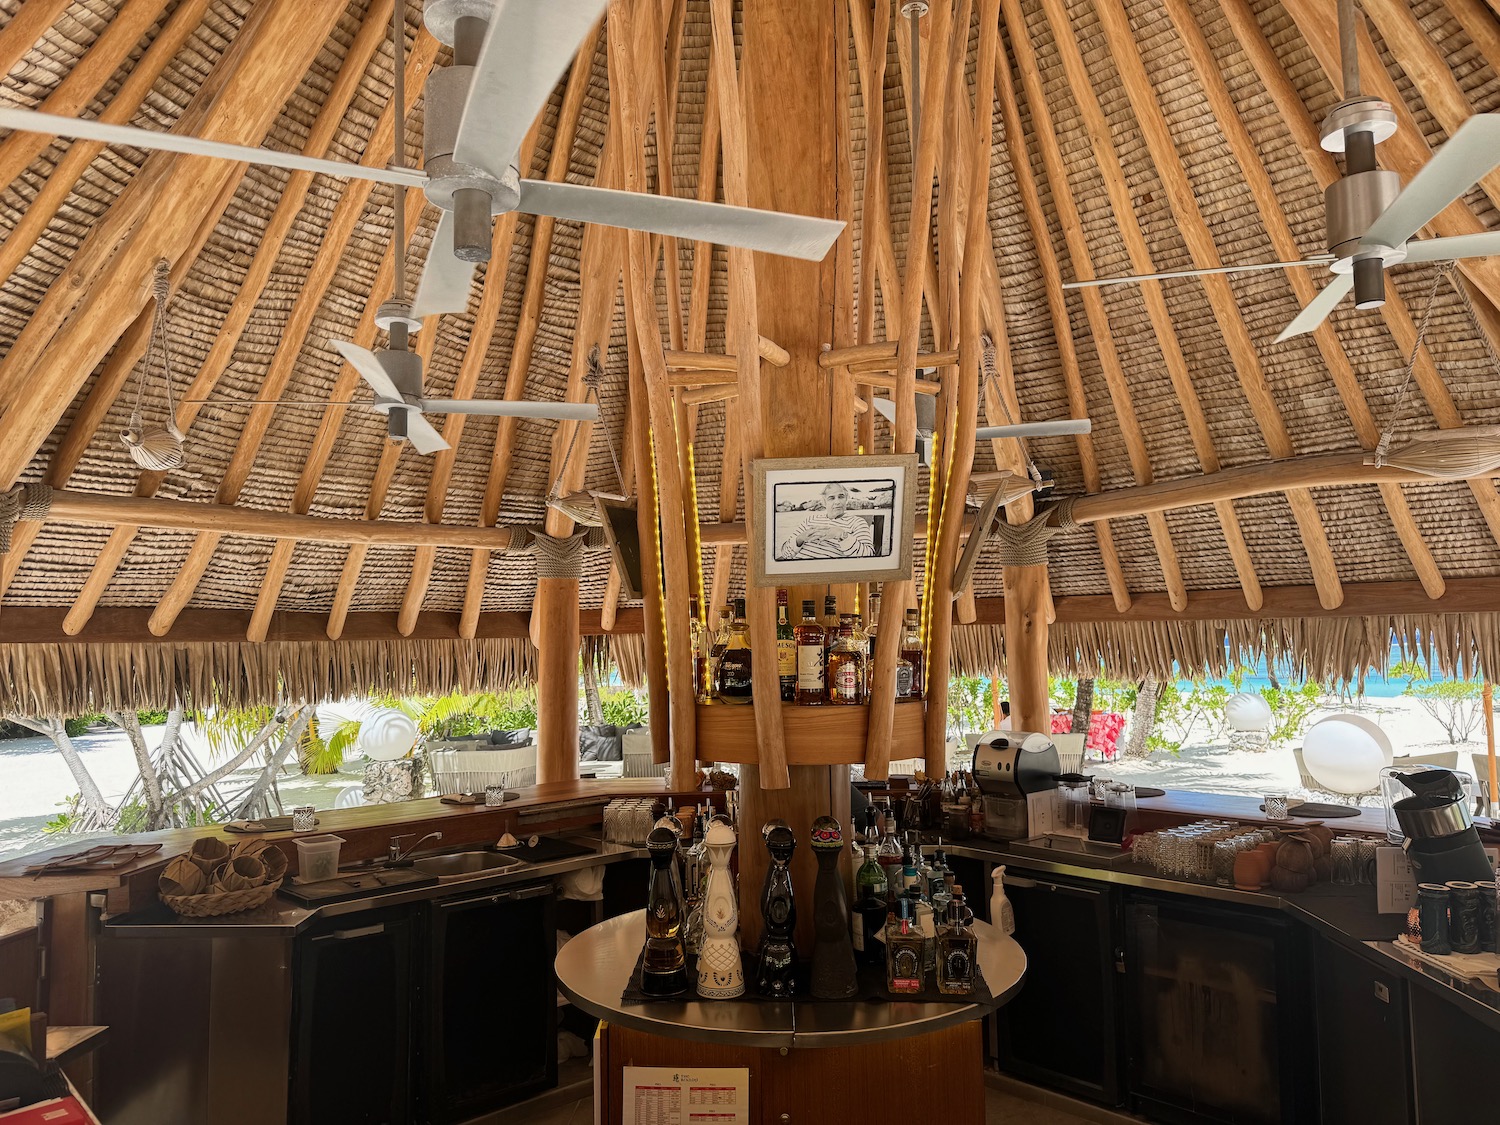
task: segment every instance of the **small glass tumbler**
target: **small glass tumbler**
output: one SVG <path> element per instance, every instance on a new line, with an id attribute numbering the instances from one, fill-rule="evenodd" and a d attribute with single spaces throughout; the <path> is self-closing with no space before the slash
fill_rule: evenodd
<path id="1" fill-rule="evenodd" d="M 1280 821 L 1289 819 L 1289 807 L 1287 793 L 1268 793 L 1264 795 L 1264 809 L 1267 819 L 1271 820 Z"/>
<path id="2" fill-rule="evenodd" d="M 1332 883 L 1336 885 L 1353 885 L 1357 884 L 1358 842 L 1351 837 L 1338 837 L 1331 842 Z"/>
<path id="3" fill-rule="evenodd" d="M 1234 864 L 1240 849 L 1233 840 L 1220 840 L 1213 845 L 1212 858 L 1213 881 L 1220 886 L 1232 886 L 1234 882 Z"/>
<path id="4" fill-rule="evenodd" d="M 316 810 L 314 806 L 300 806 L 293 809 L 291 815 L 291 822 L 292 830 L 298 832 L 309 832 L 314 830 L 316 826 Z"/>
<path id="5" fill-rule="evenodd" d="M 484 790 L 485 805 L 491 807 L 504 805 L 506 797 L 506 791 L 503 785 L 487 785 Z"/>
<path id="6" fill-rule="evenodd" d="M 1381 842 L 1372 838 L 1361 838 L 1358 843 L 1358 860 L 1356 872 L 1357 882 L 1361 884 L 1374 885 L 1377 881 L 1377 853 Z"/>

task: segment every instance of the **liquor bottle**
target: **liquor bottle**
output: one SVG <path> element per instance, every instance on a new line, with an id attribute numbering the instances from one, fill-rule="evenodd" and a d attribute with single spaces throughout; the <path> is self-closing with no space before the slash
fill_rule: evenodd
<path id="1" fill-rule="evenodd" d="M 967 906 L 961 887 L 955 886 L 952 900 L 948 908 L 948 921 L 938 939 L 936 971 L 938 990 L 945 995 L 971 995 L 976 985 L 977 939 L 971 927 L 974 916 Z"/>
<path id="2" fill-rule="evenodd" d="M 712 639 L 700 613 L 700 606 L 697 598 L 693 596 L 690 600 L 690 632 L 692 649 L 694 656 L 694 691 L 697 702 L 702 703 L 710 702 L 712 698 L 712 688 L 710 676 Z"/>
<path id="3" fill-rule="evenodd" d="M 887 900 L 893 903 L 904 886 L 902 875 L 902 848 L 895 830 L 895 816 L 888 804 L 884 810 L 885 826 L 877 852 L 877 859 L 885 871 L 887 878 Z"/>
<path id="4" fill-rule="evenodd" d="M 922 894 L 920 882 L 913 879 L 906 888 L 905 896 L 910 903 L 910 912 L 913 919 L 913 929 L 921 936 L 923 955 L 922 965 L 927 970 L 934 968 L 936 961 L 936 920 L 932 905 Z"/>
<path id="5" fill-rule="evenodd" d="M 922 940 L 913 925 L 909 900 L 903 898 L 897 902 L 896 912 L 888 921 L 885 934 L 887 987 L 890 992 L 900 994 L 919 994 L 923 989 Z"/>
<path id="6" fill-rule="evenodd" d="M 836 640 L 828 652 L 827 693 L 828 702 L 834 704 L 858 704 L 864 702 L 865 672 L 865 658 L 854 637 L 852 621 L 853 615 L 845 614 L 841 619 Z"/>
<path id="7" fill-rule="evenodd" d="M 908 690 L 903 696 L 900 692 L 899 675 L 898 669 L 898 696 L 909 699 L 922 699 L 924 695 L 924 656 L 917 608 L 909 608 L 906 612 L 900 651 L 901 659 L 910 664 L 911 670 Z"/>
<path id="8" fill-rule="evenodd" d="M 675 995 L 687 990 L 684 947 L 682 938 L 683 904 L 677 877 L 676 857 L 679 837 L 671 828 L 657 827 L 648 835 L 647 845 L 651 866 L 646 915 L 647 935 L 641 970 L 641 990 L 650 995 Z"/>
<path id="9" fill-rule="evenodd" d="M 947 857 L 943 849 L 939 848 L 935 852 L 928 873 L 926 893 L 933 906 L 936 917 L 940 919 L 946 917 L 948 904 L 952 896 L 952 873 L 947 864 Z"/>
<path id="10" fill-rule="evenodd" d="M 794 702 L 796 696 L 797 674 L 796 644 L 794 630 L 789 618 L 786 589 L 778 589 L 777 594 L 777 663 L 781 701 Z"/>
<path id="11" fill-rule="evenodd" d="M 884 952 L 878 936 L 888 914 L 886 871 L 876 859 L 877 845 L 868 841 L 863 848 L 864 860 L 857 872 L 855 880 L 856 898 L 852 937 L 856 958 L 863 963 L 875 963 L 883 958 Z"/>
<path id="12" fill-rule="evenodd" d="M 802 616 L 793 633 L 796 648 L 797 678 L 796 702 L 805 705 L 822 705 L 825 697 L 825 647 L 824 630 L 814 616 L 814 601 L 809 599 L 802 602 Z"/>
<path id="13" fill-rule="evenodd" d="M 734 618 L 725 651 L 721 656 L 719 678 L 720 683 L 719 694 L 722 703 L 747 704 L 752 703 L 752 657 L 749 635 L 745 617 L 745 599 L 737 598 L 734 602 Z"/>
<path id="14" fill-rule="evenodd" d="M 850 913 L 843 880 L 839 868 L 844 846 L 843 826 L 832 816 L 820 816 L 813 822 L 810 841 L 818 866 L 813 895 L 815 943 L 812 961 L 810 991 L 813 996 L 823 999 L 849 999 L 857 993 L 856 966 L 850 931 Z"/>
<path id="15" fill-rule="evenodd" d="M 771 861 L 768 867 L 760 905 L 763 918 L 763 930 L 758 950 L 755 988 L 759 994 L 784 999 L 792 997 L 796 990 L 797 955 L 793 937 L 797 918 L 790 865 L 795 848 L 795 837 L 785 822 L 773 821 L 763 826 L 762 833 Z"/>
<path id="16" fill-rule="evenodd" d="M 720 610 L 719 619 L 710 642 L 709 670 L 707 688 L 710 698 L 718 698 L 720 671 L 723 653 L 727 648 L 731 630 L 732 602 Z"/>
<path id="17" fill-rule="evenodd" d="M 869 594 L 867 620 L 864 629 L 869 641 L 868 654 L 873 655 L 879 624 L 879 619 L 882 596 L 879 592 L 873 591 Z"/>
<path id="18" fill-rule="evenodd" d="M 839 617 L 836 597 L 830 594 L 825 596 L 823 617 L 821 623 L 824 629 L 825 637 L 825 652 L 831 649 L 836 641 L 839 624 Z"/>
<path id="19" fill-rule="evenodd" d="M 728 825 L 716 821 L 706 829 L 702 845 L 707 863 L 702 912 L 705 931 L 698 960 L 697 994 L 710 999 L 729 999 L 741 996 L 745 988 L 738 936 L 738 909 L 731 863 L 737 835 Z"/>

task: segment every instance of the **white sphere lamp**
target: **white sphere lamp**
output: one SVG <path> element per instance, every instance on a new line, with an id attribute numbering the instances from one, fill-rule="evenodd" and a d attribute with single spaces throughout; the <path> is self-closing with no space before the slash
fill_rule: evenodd
<path id="1" fill-rule="evenodd" d="M 1348 795 L 1361 794 L 1379 788 L 1381 769 L 1392 763 L 1393 751 L 1389 738 L 1378 725 L 1361 715 L 1342 713 L 1322 718 L 1308 730 L 1303 742 L 1303 760 L 1308 772 L 1324 788 L 1333 793 Z"/>
<path id="2" fill-rule="evenodd" d="M 1269 730 L 1272 718 L 1272 710 L 1266 700 L 1258 693 L 1243 692 L 1230 697 L 1225 706 L 1225 715 L 1228 725 L 1236 732 L 1257 732 Z"/>
<path id="3" fill-rule="evenodd" d="M 411 717 L 400 711 L 388 709 L 374 712 L 362 721 L 358 740 L 359 747 L 368 758 L 375 761 L 393 761 L 405 757 L 415 745 L 418 733 L 417 725 Z"/>

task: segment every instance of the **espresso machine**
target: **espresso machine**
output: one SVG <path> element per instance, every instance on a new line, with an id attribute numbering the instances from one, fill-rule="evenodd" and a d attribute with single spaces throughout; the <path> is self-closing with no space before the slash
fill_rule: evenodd
<path id="1" fill-rule="evenodd" d="M 981 793 L 985 836 L 992 839 L 1017 840 L 1031 836 L 1029 801 L 1040 799 L 1051 800 L 1061 771 L 1059 753 L 1049 734 L 995 730 L 982 735 L 974 750 L 972 775 Z"/>

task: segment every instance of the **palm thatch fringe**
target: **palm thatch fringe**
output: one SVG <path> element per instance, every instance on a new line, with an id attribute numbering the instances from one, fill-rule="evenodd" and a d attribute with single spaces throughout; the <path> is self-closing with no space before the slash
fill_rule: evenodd
<path id="1" fill-rule="evenodd" d="M 0 713 L 65 717 L 118 709 L 165 709 L 171 707 L 249 706 L 298 699 L 314 702 L 370 694 L 446 694 L 453 691 L 500 691 L 535 681 L 537 652 L 528 640 L 509 638 L 326 642 L 95 644 L 0 644 Z"/>
<path id="2" fill-rule="evenodd" d="M 646 662 L 643 636 L 639 634 L 609 634 L 586 639 L 597 643 L 603 665 L 613 664 L 622 682 L 628 687 L 638 690 L 644 690 L 646 686 Z"/>
<path id="3" fill-rule="evenodd" d="M 1394 642 L 1403 656 L 1423 664 L 1429 671 L 1465 679 L 1500 674 L 1500 614 L 1446 614 L 1321 618 L 1279 618 L 1259 620 L 1125 621 L 1053 624 L 1049 633 L 1049 670 L 1069 677 L 1102 675 L 1125 680 L 1218 677 L 1238 665 L 1257 665 L 1268 659 L 1289 670 L 1289 678 L 1360 686 L 1371 671 L 1386 671 Z M 970 625 L 954 629 L 954 674 L 988 676 L 1004 668 L 1004 630 L 996 625 Z"/>

